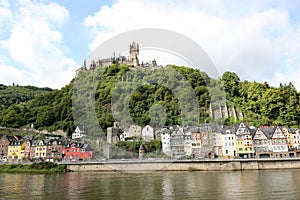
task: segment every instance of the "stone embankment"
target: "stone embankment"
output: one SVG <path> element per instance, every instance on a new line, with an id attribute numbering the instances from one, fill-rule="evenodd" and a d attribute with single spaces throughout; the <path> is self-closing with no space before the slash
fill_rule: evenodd
<path id="1" fill-rule="evenodd" d="M 97 171 L 101 172 L 108 171 L 132 172 L 155 171 L 223 171 L 246 170 L 258 170 L 281 169 L 300 169 L 300 158 L 289 158 L 287 159 L 244 159 L 222 160 L 217 159 L 215 160 L 141 160 L 111 160 L 99 162 L 72 163 L 66 164 L 68 170 L 76 172 L 93 171 Z"/>

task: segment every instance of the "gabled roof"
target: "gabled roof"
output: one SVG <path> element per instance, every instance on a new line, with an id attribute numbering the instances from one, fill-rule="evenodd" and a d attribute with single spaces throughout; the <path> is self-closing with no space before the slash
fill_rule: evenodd
<path id="1" fill-rule="evenodd" d="M 276 128 L 274 127 L 267 127 L 263 128 L 259 128 L 264 134 L 268 139 L 271 139 L 274 132 Z"/>
<path id="2" fill-rule="evenodd" d="M 10 142 L 21 140 L 23 138 L 20 136 L 16 136 L 5 135 L 2 137 L 8 138 L 6 139 Z"/>
<path id="3" fill-rule="evenodd" d="M 300 128 L 288 128 L 288 132 L 292 133 L 296 133 L 299 129 Z"/>
<path id="4" fill-rule="evenodd" d="M 79 128 L 81 130 L 85 130 L 85 129 L 84 125 L 79 125 L 75 128 Z"/>
<path id="5" fill-rule="evenodd" d="M 43 146 L 45 144 L 43 140 L 32 140 L 32 146 L 39 146 L 40 142 L 43 142 Z"/>
<path id="6" fill-rule="evenodd" d="M 250 128 L 249 130 L 252 137 L 253 138 L 257 130 L 257 128 Z"/>
<path id="7" fill-rule="evenodd" d="M 10 142 L 15 141 L 15 138 L 12 136 L 7 136 L 9 135 L 5 136 L 8 140 Z"/>

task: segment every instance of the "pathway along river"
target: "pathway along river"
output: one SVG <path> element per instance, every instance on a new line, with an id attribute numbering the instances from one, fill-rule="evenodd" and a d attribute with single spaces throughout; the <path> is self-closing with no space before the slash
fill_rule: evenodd
<path id="1" fill-rule="evenodd" d="M 290 170 L 283 170 L 220 171 L 190 172 L 162 172 L 140 173 L 94 173 L 90 172 L 84 173 L 48 174 L 16 174 L 6 173 L 0 174 L 0 199 L 52 199 L 56 200 L 63 199 L 130 199 L 163 199 L 167 200 L 172 199 L 244 199 L 276 199 L 280 200 L 289 199 L 300 199 L 300 170 Z"/>

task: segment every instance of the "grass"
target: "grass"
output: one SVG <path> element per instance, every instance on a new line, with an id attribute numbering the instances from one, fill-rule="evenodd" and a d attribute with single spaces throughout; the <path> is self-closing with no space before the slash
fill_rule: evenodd
<path id="1" fill-rule="evenodd" d="M 194 171 L 198 171 L 198 169 L 192 166 L 189 166 L 187 170 L 191 172 Z"/>
<path id="2" fill-rule="evenodd" d="M 65 165 L 59 165 L 55 163 L 49 162 L 42 162 L 38 163 L 33 163 L 29 165 L 17 164 L 8 164 L 0 165 L 0 172 L 15 172 L 34 173 L 62 173 L 67 172 L 67 169 Z"/>

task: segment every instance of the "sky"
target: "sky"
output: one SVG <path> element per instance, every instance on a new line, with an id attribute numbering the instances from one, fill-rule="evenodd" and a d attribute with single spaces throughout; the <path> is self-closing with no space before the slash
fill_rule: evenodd
<path id="1" fill-rule="evenodd" d="M 176 0 L 100 0 L 0 0 L 0 84 L 10 85 L 14 84 L 25 85 L 33 85 L 41 87 L 61 88 L 70 82 L 75 76 L 75 72 L 94 49 L 109 38 L 127 31 L 143 28 L 161 28 L 175 31 L 190 38 L 202 47 L 214 63 L 220 75 L 226 71 L 232 71 L 238 74 L 242 80 L 265 82 L 277 87 L 281 83 L 287 84 L 291 81 L 300 92 L 300 0 L 283 1 L 279 0 L 188 0 L 184 1 Z M 166 60 L 158 56 L 157 63 L 162 64 L 180 64 L 177 59 Z"/>

